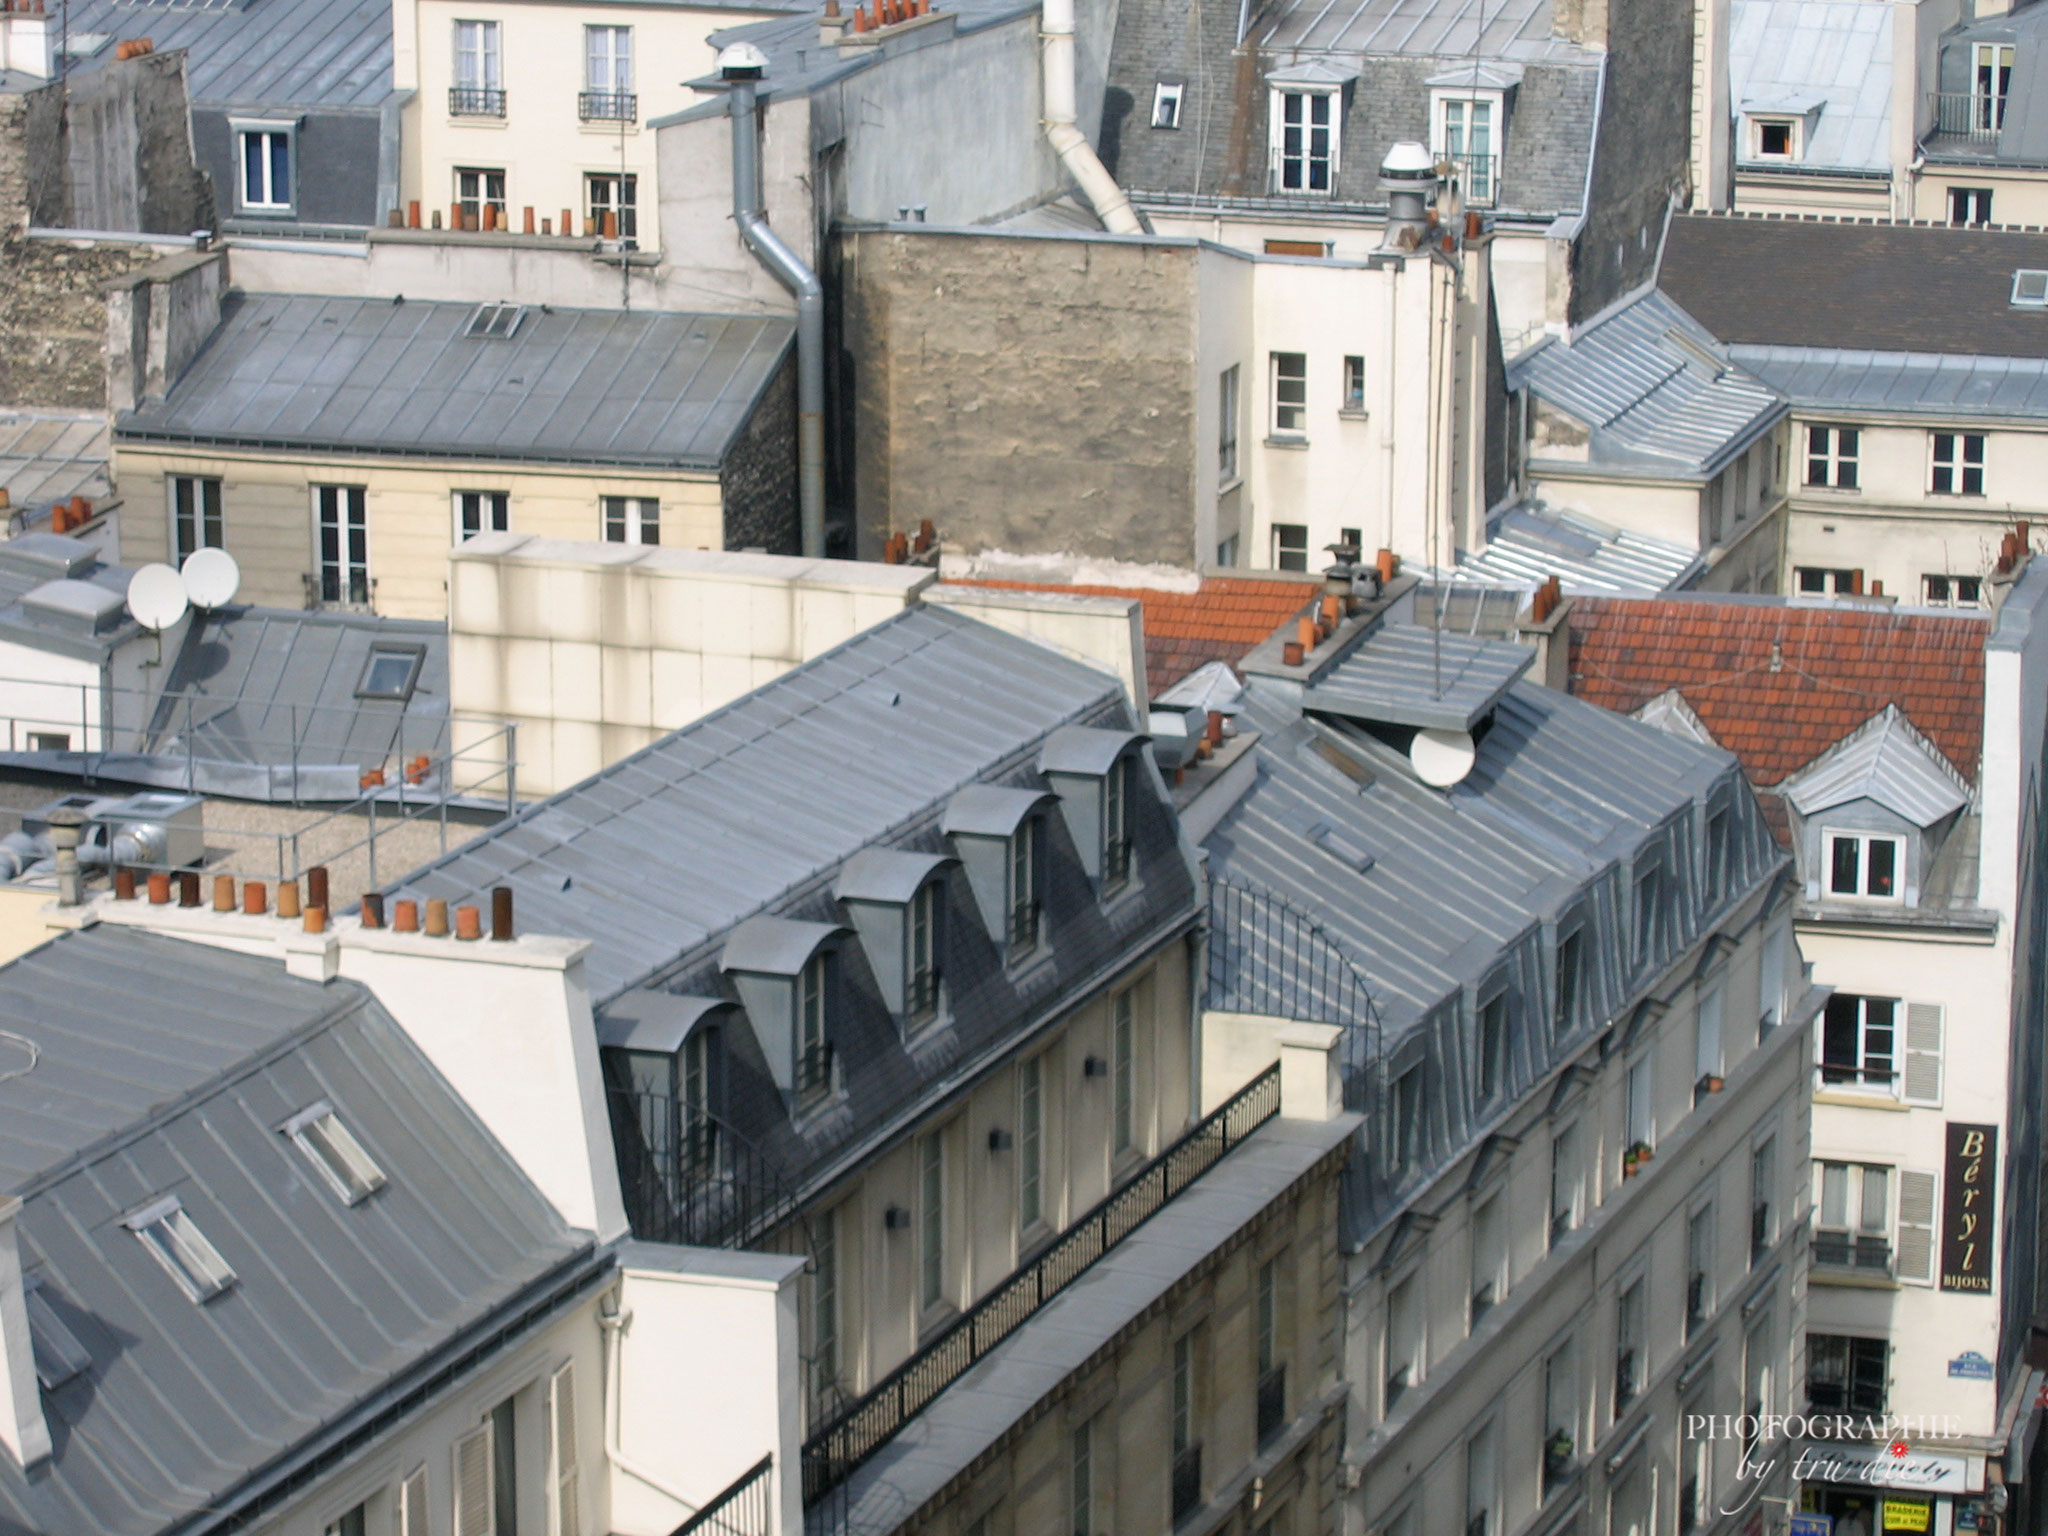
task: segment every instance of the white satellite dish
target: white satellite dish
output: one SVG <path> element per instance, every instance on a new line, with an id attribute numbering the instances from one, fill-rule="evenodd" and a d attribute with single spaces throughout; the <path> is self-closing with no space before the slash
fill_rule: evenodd
<path id="1" fill-rule="evenodd" d="M 1464 731 L 1438 728 L 1425 728 L 1417 731 L 1410 745 L 1411 762 L 1419 778 L 1431 787 L 1448 788 L 1462 781 L 1470 772 L 1476 761 L 1476 747 L 1470 734 Z"/>
<path id="2" fill-rule="evenodd" d="M 164 563 L 152 563 L 137 569 L 127 588 L 127 607 L 134 618 L 146 628 L 159 632 L 177 623 L 187 610 L 188 598 L 185 585 L 177 570 Z"/>
<path id="3" fill-rule="evenodd" d="M 203 610 L 217 609 L 231 602 L 239 588 L 239 570 L 237 562 L 225 549 L 201 548 L 187 556 L 179 571 L 190 604 Z"/>

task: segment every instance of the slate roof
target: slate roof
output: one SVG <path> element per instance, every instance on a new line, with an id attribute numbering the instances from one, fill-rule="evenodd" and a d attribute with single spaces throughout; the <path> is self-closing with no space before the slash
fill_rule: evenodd
<path id="1" fill-rule="evenodd" d="M 950 579 L 947 584 L 1136 600 L 1142 605 L 1149 695 L 1155 697 L 1209 661 L 1235 662 L 1318 599 L 1321 587 L 1311 582 L 1210 575 L 1202 577 L 1198 591 L 1191 593 L 1145 588 L 1022 582 L 980 578 Z"/>
<path id="2" fill-rule="evenodd" d="M 1993 357 L 2048 358 L 2048 311 L 2016 309 L 2010 304 L 2013 275 L 2019 268 L 2048 268 L 2048 232 L 1681 213 L 1671 219 L 1658 278 L 1661 290 L 1723 343 Z"/>
<path id="3" fill-rule="evenodd" d="M 1470 57 L 1523 61 L 1583 57 L 1585 50 L 1554 35 L 1551 0 L 1498 0 L 1490 5 L 1474 0 L 1287 0 L 1262 10 L 1251 31 L 1252 40 L 1265 49 L 1311 52 L 1425 56 L 1447 61 Z"/>
<path id="4" fill-rule="evenodd" d="M 1738 123 L 1746 113 L 1810 114 L 1799 165 L 1888 173 L 1891 167 L 1892 32 L 1895 14 L 1888 7 L 1857 0 L 1733 0 L 1729 23 L 1728 59 L 1730 100 Z M 1738 129 L 1735 140 L 1737 162 L 1766 169 L 1783 163 L 1749 159 L 1750 137 Z"/>
<path id="5" fill-rule="evenodd" d="M 188 91 L 194 105 L 219 107 L 285 105 L 370 109 L 381 105 L 392 93 L 393 16 L 390 0 L 208 0 L 204 3 L 131 3 L 127 0 L 72 0 L 68 24 L 74 40 L 91 33 L 107 39 L 95 52 L 73 60 L 73 70 L 96 68 L 112 60 L 117 40 L 148 36 L 157 52 L 186 49 Z"/>
<path id="6" fill-rule="evenodd" d="M 1707 480 L 1786 412 L 1785 400 L 1764 381 L 1728 360 L 1716 339 L 1661 292 L 1650 290 L 1602 315 L 1567 338 L 1549 336 L 1508 364 L 1509 389 L 1526 389 L 1588 427 L 1591 463 L 1599 468 Z"/>
<path id="7" fill-rule="evenodd" d="M 1969 804 L 1969 788 L 1926 738 L 1917 733 L 1895 704 L 1889 706 L 1783 784 L 1783 793 L 1791 807 L 1806 817 L 1858 799 L 1873 798 L 1925 829 Z"/>
<path id="8" fill-rule="evenodd" d="M 1937 417 L 2041 418 L 2048 415 L 2048 356 L 2017 358 L 1844 350 L 1838 348 L 1742 345 L 1728 348 L 1731 359 L 1801 407 L 1845 409 Z"/>
<path id="9" fill-rule="evenodd" d="M 1675 688 L 1719 744 L 1737 753 L 1752 784 L 1774 787 L 1892 703 L 1972 783 L 1977 776 L 1981 750 L 1986 617 L 1828 603 L 1808 605 L 1777 599 L 1674 596 L 1656 599 L 1590 598 L 1576 600 L 1569 614 L 1571 692 L 1610 709 L 1630 713 Z"/>
<path id="10" fill-rule="evenodd" d="M 24 1270 L 94 1359 L 87 1373 L 42 1395 L 56 1453 L 32 1478 L 0 1455 L 0 1530 L 142 1536 L 229 1506 L 255 1476 L 287 1466 L 349 1411 L 367 1406 L 477 1324 L 593 1256 L 590 1236 L 569 1229 L 366 989 L 294 979 L 277 963 L 106 924 L 63 935 L 0 970 L 0 1014 L 39 1051 L 30 1070 L 0 1080 L 0 1190 L 24 1199 L 19 1229 Z M 120 1221 L 124 1214 L 171 1191 L 238 1277 L 226 1292 L 194 1304 Z M 389 1178 L 384 1187 L 352 1208 L 338 1199 L 279 1127 L 290 1114 L 327 1099 Z M 19 1046 L 0 1039 L 0 1072 L 24 1064 Z"/>
<path id="11" fill-rule="evenodd" d="M 1655 592 L 1686 586 L 1702 567 L 1702 557 L 1694 548 L 1608 524 L 1581 513 L 1528 503 L 1513 505 L 1494 517 L 1488 529 L 1488 546 L 1477 555 L 1462 555 L 1452 581 L 1505 583 L 1529 590 L 1556 574 L 1565 593 Z"/>
<path id="12" fill-rule="evenodd" d="M 509 339 L 465 335 L 478 305 L 233 293 L 223 303 L 221 325 L 167 395 L 117 419 L 116 439 L 164 444 L 189 443 L 294 451 L 506 459 L 717 470 L 794 342 L 790 318 L 529 307 Z"/>

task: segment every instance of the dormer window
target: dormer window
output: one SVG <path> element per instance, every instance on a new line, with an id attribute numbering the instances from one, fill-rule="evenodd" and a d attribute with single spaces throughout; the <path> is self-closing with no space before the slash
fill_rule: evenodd
<path id="1" fill-rule="evenodd" d="M 1334 192 L 1340 165 L 1344 90 L 1357 73 L 1322 59 L 1269 73 L 1269 187 L 1276 194 L 1328 196 Z"/>
<path id="2" fill-rule="evenodd" d="M 1142 738 L 1133 732 L 1091 727 L 1065 727 L 1048 736 L 1038 764 L 1059 799 L 1062 813 L 1088 875 L 1105 896 L 1124 887 L 1132 872 L 1134 794 L 1139 763 L 1137 749 Z"/>
<path id="3" fill-rule="evenodd" d="M 672 1199 L 721 1172 L 723 1149 L 719 1128 L 724 1110 L 724 1041 L 722 1022 L 732 1006 L 723 999 L 647 991 L 627 994 L 608 1007 L 598 1029 L 607 1086 L 614 1103 L 614 1125 L 620 1124 L 623 1111 L 638 1128 L 641 1152 L 652 1164 Z"/>
<path id="4" fill-rule="evenodd" d="M 1639 867 L 1634 884 L 1634 959 L 1639 966 L 1652 961 L 1661 946 L 1663 910 L 1666 899 L 1665 873 L 1662 864 L 1653 857 Z"/>
<path id="5" fill-rule="evenodd" d="M 855 931 L 886 1005 L 907 1035 L 936 1020 L 944 1012 L 943 974 L 945 893 L 944 870 L 955 861 L 938 854 L 875 848 L 859 852 L 843 867 L 835 892 Z"/>
<path id="6" fill-rule="evenodd" d="M 739 991 L 747 1018 L 777 1086 L 794 1097 L 799 1107 L 806 1107 L 835 1090 L 833 1037 L 839 978 L 834 943 L 845 931 L 837 925 L 762 915 L 739 924 L 727 939 L 719 963 Z"/>
<path id="7" fill-rule="evenodd" d="M 826 1028 L 828 978 L 827 974 L 828 956 L 820 952 L 812 956 L 798 975 L 798 1054 L 796 1066 L 796 1088 L 800 1097 L 808 1098 L 829 1090 L 831 1079 L 831 1048 Z"/>
<path id="8" fill-rule="evenodd" d="M 1006 909 L 1008 920 L 1008 945 L 1010 958 L 1014 960 L 1034 951 L 1039 943 L 1041 906 L 1038 879 L 1038 821 L 1035 816 L 1024 819 L 1009 840 Z"/>
<path id="9" fill-rule="evenodd" d="M 934 882 L 920 887 L 908 905 L 906 942 L 905 1013 L 912 1025 L 929 1020 L 937 1010 L 938 988 L 936 941 L 938 922 L 938 885 Z"/>
<path id="10" fill-rule="evenodd" d="M 1121 756 L 1104 778 L 1103 867 L 1102 882 L 1105 889 L 1121 886 L 1128 877 L 1131 858 L 1131 844 L 1128 816 L 1129 786 L 1131 759 Z"/>
<path id="11" fill-rule="evenodd" d="M 1043 892 L 1047 853 L 1042 805 L 1052 797 L 1042 791 L 976 784 L 959 790 L 948 804 L 942 825 L 957 852 L 988 934 L 1011 964 L 1037 954 L 1044 936 Z M 1074 812 L 1062 796 L 1062 808 L 1072 827 Z M 1081 843 L 1084 859 L 1090 845 Z"/>
<path id="12" fill-rule="evenodd" d="M 1895 836 L 1829 831 L 1824 834 L 1826 853 L 1826 893 L 1828 897 L 1897 902 L 1902 894 L 1900 877 L 1905 858 L 1904 839 Z"/>
<path id="13" fill-rule="evenodd" d="M 1749 121 L 1751 136 L 1751 158 L 1758 160 L 1796 161 L 1801 155 L 1801 119 L 1795 117 L 1769 118 L 1752 117 Z"/>

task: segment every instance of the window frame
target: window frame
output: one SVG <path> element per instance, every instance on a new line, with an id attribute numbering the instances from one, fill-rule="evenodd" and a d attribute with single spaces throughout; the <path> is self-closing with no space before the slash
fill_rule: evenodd
<path id="1" fill-rule="evenodd" d="M 1901 905 L 1905 899 L 1907 860 L 1910 850 L 1906 836 L 1852 828 L 1823 827 L 1821 834 L 1821 891 L 1823 901 L 1884 905 Z M 1837 886 L 1839 849 L 1852 845 L 1856 848 L 1854 884 L 1861 888 L 1871 880 L 1871 850 L 1877 844 L 1889 844 L 1891 851 L 1891 892 L 1874 892 L 1864 889 L 1840 890 Z"/>
<path id="2" fill-rule="evenodd" d="M 1642 1396 L 1648 1380 L 1648 1298 L 1647 1275 L 1638 1269 L 1618 1286 L 1616 1296 L 1614 1395 L 1612 1418 L 1619 1421 Z"/>
<path id="3" fill-rule="evenodd" d="M 2017 308 L 2048 308 L 2048 269 L 2032 268 L 2019 268 L 2014 271 L 2009 304 Z"/>
<path id="4" fill-rule="evenodd" d="M 409 701 L 416 688 L 424 663 L 426 649 L 423 644 L 402 642 L 376 641 L 370 646 L 353 696 L 360 700 L 404 703 Z M 395 659 L 408 663 L 402 683 L 373 686 L 372 678 L 380 663 Z"/>
<path id="5" fill-rule="evenodd" d="M 235 1287 L 239 1280 L 235 1270 L 202 1231 L 176 1195 L 166 1195 L 123 1217 L 122 1224 L 130 1230 L 187 1298 L 195 1304 L 203 1304 Z"/>
<path id="6" fill-rule="evenodd" d="M 1137 1093 L 1138 1086 L 1136 984 L 1114 993 L 1111 1000 L 1111 1066 L 1112 1118 L 1111 1152 L 1113 1160 L 1126 1158 L 1142 1153 L 1144 1139 L 1139 1124 Z"/>
<path id="7" fill-rule="evenodd" d="M 834 983 L 831 946 L 825 943 L 812 953 L 790 980 L 793 1080 L 799 1104 L 815 1103 L 831 1094 L 836 1074 L 832 1038 L 832 1011 Z"/>
<path id="8" fill-rule="evenodd" d="M 1180 129 L 1186 86 L 1184 81 L 1160 80 L 1155 83 L 1155 90 L 1149 127 L 1156 130 L 1173 131 Z"/>
<path id="9" fill-rule="evenodd" d="M 1814 1166 L 1812 1265 L 1817 1269 L 1835 1272 L 1872 1272 L 1888 1278 L 1892 1273 L 1897 1234 L 1896 1211 L 1900 1185 L 1899 1170 L 1895 1165 L 1854 1162 L 1831 1158 L 1815 1158 Z"/>
<path id="10" fill-rule="evenodd" d="M 1949 222 L 1951 226 L 1968 227 L 1992 222 L 1993 194 L 1995 189 L 1986 187 L 1968 187 L 1952 185 L 1947 188 L 1949 200 Z"/>
<path id="11" fill-rule="evenodd" d="M 1240 458 L 1241 373 L 1239 364 L 1234 363 L 1219 373 L 1218 430 L 1218 460 L 1219 490 L 1226 490 L 1241 479 Z"/>
<path id="12" fill-rule="evenodd" d="M 509 208 L 507 170 L 503 167 L 477 166 L 457 166 L 452 169 L 454 180 L 454 200 L 467 228 L 469 218 L 476 218 L 478 230 L 482 228 L 484 214 L 487 207 L 496 211 L 496 228 L 506 229 Z M 473 178 L 472 184 L 465 186 L 465 178 Z"/>
<path id="13" fill-rule="evenodd" d="M 483 533 L 509 531 L 509 492 L 492 490 L 455 490 L 451 493 L 451 508 L 455 543 L 459 545 Z M 473 512 L 477 526 L 469 527 Z"/>
<path id="14" fill-rule="evenodd" d="M 236 213 L 275 218 L 294 215 L 297 209 L 298 161 L 296 138 L 299 124 L 295 121 L 230 119 L 230 127 L 236 140 L 235 203 Z M 266 141 L 260 155 L 264 198 L 252 196 L 250 150 L 252 138 Z M 284 195 L 278 197 L 276 156 L 281 148 L 284 159 Z"/>
<path id="15" fill-rule="evenodd" d="M 1448 160 L 1460 169 L 1460 190 L 1467 206 L 1491 206 L 1498 196 L 1506 123 L 1506 92 L 1495 90 L 1440 87 L 1431 90 L 1431 152 L 1438 161 Z M 1473 148 L 1473 142 L 1483 142 L 1487 148 Z"/>
<path id="16" fill-rule="evenodd" d="M 1019 1228 L 1024 1234 L 1050 1225 L 1045 1188 L 1045 1104 L 1046 1056 L 1043 1052 L 1024 1057 L 1018 1064 L 1018 1131 L 1016 1137 Z"/>
<path id="17" fill-rule="evenodd" d="M 587 93 L 629 96 L 635 94 L 635 43 L 632 25 L 608 23 L 584 23 L 584 89 Z M 603 52 L 604 80 L 599 78 L 600 49 L 596 46 L 601 36 L 608 43 Z M 622 36 L 625 44 L 622 52 L 616 45 Z"/>
<path id="18" fill-rule="evenodd" d="M 661 498 L 633 495 L 600 495 L 600 529 L 603 542 L 643 547 L 660 547 L 660 542 Z"/>
<path id="19" fill-rule="evenodd" d="M 1928 495 L 1958 498 L 1980 498 L 1984 497 L 1988 438 L 1985 432 L 1953 431 L 1929 431 Z"/>
<path id="20" fill-rule="evenodd" d="M 278 1129 L 300 1149 L 330 1190 L 348 1207 L 358 1206 L 389 1184 L 388 1174 L 345 1122 L 331 1101 L 322 1099 L 294 1114 Z"/>
<path id="21" fill-rule="evenodd" d="M 637 171 L 586 171 L 583 178 L 585 211 L 599 237 L 604 234 L 603 214 L 607 212 L 617 213 L 617 238 L 637 241 Z M 599 195 L 601 189 L 605 191 L 605 197 Z"/>
<path id="22" fill-rule="evenodd" d="M 182 566 L 183 561 L 198 550 L 206 548 L 225 548 L 223 481 L 219 476 L 168 474 L 164 476 L 170 529 L 170 545 L 173 563 Z M 193 538 L 187 539 L 188 525 Z"/>
<path id="23" fill-rule="evenodd" d="M 1803 488 L 1848 491 L 1860 491 L 1860 470 L 1861 428 L 1834 423 L 1809 423 L 1804 428 L 1807 440 L 1805 454 L 1806 468 L 1802 484 Z M 1821 466 L 1821 479 L 1814 478 L 1816 466 Z"/>
<path id="24" fill-rule="evenodd" d="M 1271 192 L 1279 196 L 1333 197 L 1341 170 L 1344 91 L 1338 86 L 1323 88 L 1301 85 L 1271 87 L 1269 94 L 1269 147 Z M 1316 136 L 1319 132 L 1324 135 L 1321 155 L 1317 153 Z M 1293 153 L 1289 151 L 1290 135 L 1299 135 Z M 1289 115 L 1297 109 L 1300 117 L 1290 122 Z M 1325 120 L 1316 122 L 1318 107 Z M 1314 185 L 1319 174 L 1323 185 Z"/>
<path id="25" fill-rule="evenodd" d="M 1305 524 L 1276 523 L 1270 524 L 1270 535 L 1272 542 L 1272 570 L 1307 572 L 1309 529 Z M 1299 549 L 1292 547 L 1291 535 L 1300 536 Z M 1297 559 L 1299 564 L 1289 563 Z"/>
<path id="26" fill-rule="evenodd" d="M 1745 114 L 1749 128 L 1747 136 L 1750 150 L 1749 160 L 1774 164 L 1798 163 L 1803 157 L 1804 119 L 1796 115 L 1772 114 Z M 1781 153 L 1765 149 L 1766 131 L 1782 128 L 1785 132 L 1785 148 Z"/>
<path id="27" fill-rule="evenodd" d="M 946 1138 L 949 1127 L 939 1127 L 922 1134 L 917 1140 L 919 1307 L 923 1314 L 951 1304 L 948 1291 L 948 1218 L 946 1195 Z"/>
<path id="28" fill-rule="evenodd" d="M 1503 983 L 1487 993 L 1475 1011 L 1475 1098 L 1480 1107 L 1491 1103 L 1507 1088 L 1513 1019 L 1513 1001 L 1511 989 Z"/>
<path id="29" fill-rule="evenodd" d="M 1830 1334 L 1809 1330 L 1806 1336 L 1807 1355 L 1806 1396 L 1809 1407 L 1817 1411 L 1867 1415 L 1884 1415 L 1889 1396 L 1889 1340 L 1882 1336 Z M 1826 1402 L 1816 1394 L 1823 1353 L 1830 1357 L 1840 1353 L 1840 1402 Z M 1875 1396 L 1870 1395 L 1867 1375 L 1859 1382 L 1859 1375 L 1868 1370 L 1874 1353 L 1876 1365 Z M 1858 1399 L 1859 1384 L 1866 1394 Z"/>
<path id="30" fill-rule="evenodd" d="M 1043 836 L 1037 811 L 1024 816 L 1005 842 L 1005 962 L 1013 966 L 1029 959 L 1041 949 L 1045 936 L 1042 884 Z"/>
<path id="31" fill-rule="evenodd" d="M 1366 360 L 1363 354 L 1345 354 L 1342 358 L 1342 389 L 1339 415 L 1362 417 L 1368 414 L 1365 403 L 1366 381 Z"/>
<path id="32" fill-rule="evenodd" d="M 1902 1081 L 1904 1004 L 1899 998 L 1838 992 L 1828 998 L 1817 1022 L 1821 1037 L 1816 1064 L 1822 1087 L 1830 1091 L 1863 1092 L 1896 1098 Z M 1854 1032 L 1854 1060 L 1831 1059 L 1829 1053 L 1845 1028 Z M 1855 1018 L 1847 1020 L 1836 1015 L 1847 1005 L 1855 1005 Z M 1882 1022 L 1874 1017 L 1872 1005 L 1881 1005 L 1888 1011 Z M 1879 1034 L 1889 1038 L 1881 1046 L 1872 1038 Z"/>
<path id="33" fill-rule="evenodd" d="M 317 589 L 322 605 L 366 607 L 374 600 L 374 585 L 368 562 L 367 486 L 322 482 L 311 487 L 314 507 L 314 545 Z M 333 553 L 328 553 L 331 536 Z"/>
<path id="34" fill-rule="evenodd" d="M 1719 1300 L 1715 1260 L 1715 1202 L 1709 1197 L 1695 1203 L 1687 1213 L 1686 1238 L 1686 1288 L 1684 1302 L 1684 1339 L 1689 1343 L 1701 1333 L 1711 1321 Z"/>
<path id="35" fill-rule="evenodd" d="M 1980 575 L 1948 573 L 1923 573 L 1922 578 L 1922 593 L 1921 602 L 1923 606 L 1963 609 L 1981 609 L 1984 605 L 1984 579 Z"/>
<path id="36" fill-rule="evenodd" d="M 1269 434 L 1274 441 L 1294 444 L 1307 442 L 1308 389 L 1309 371 L 1307 353 L 1288 351 L 1269 351 Z M 1283 390 L 1290 394 L 1298 392 L 1299 398 L 1283 398 Z"/>
<path id="37" fill-rule="evenodd" d="M 944 878 L 935 874 L 920 884 L 903 907 L 903 1005 L 905 1032 L 909 1034 L 936 1021 L 943 1011 L 943 969 L 941 962 Z"/>

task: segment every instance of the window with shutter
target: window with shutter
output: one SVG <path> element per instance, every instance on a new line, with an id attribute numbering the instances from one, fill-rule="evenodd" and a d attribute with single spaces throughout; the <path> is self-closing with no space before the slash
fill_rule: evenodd
<path id="1" fill-rule="evenodd" d="M 1905 1057 L 1902 1099 L 1909 1104 L 1939 1107 L 1942 1100 L 1942 1062 L 1944 1010 L 1939 1004 L 1911 1002 L 1906 1005 Z"/>
<path id="2" fill-rule="evenodd" d="M 549 1391 L 549 1418 L 550 1450 L 554 1496 L 553 1536 L 580 1536 L 580 1519 L 573 1363 L 565 1363 L 551 1376 Z"/>
<path id="3" fill-rule="evenodd" d="M 493 1446 L 493 1427 L 487 1422 L 456 1442 L 453 1452 L 454 1466 L 454 1536 L 495 1536 Z"/>
<path id="4" fill-rule="evenodd" d="M 432 1536 L 428 1508 L 428 1480 L 426 1467 L 422 1464 L 403 1479 L 399 1487 L 397 1501 L 397 1536 Z"/>
<path id="5" fill-rule="evenodd" d="M 1899 1281 L 1921 1284 L 1933 1284 L 1934 1270 L 1937 1175 L 1926 1171 L 1901 1170 L 1899 1174 L 1898 1234 L 1894 1274 Z"/>

